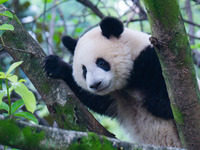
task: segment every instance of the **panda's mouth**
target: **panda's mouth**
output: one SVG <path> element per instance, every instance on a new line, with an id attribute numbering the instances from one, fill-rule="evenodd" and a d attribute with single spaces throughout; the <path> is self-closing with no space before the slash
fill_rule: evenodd
<path id="1" fill-rule="evenodd" d="M 109 83 L 108 85 L 100 88 L 95 91 L 94 92 L 94 93 L 99 94 L 104 94 L 101 92 L 107 91 L 105 90 L 109 89 L 110 85 Z"/>

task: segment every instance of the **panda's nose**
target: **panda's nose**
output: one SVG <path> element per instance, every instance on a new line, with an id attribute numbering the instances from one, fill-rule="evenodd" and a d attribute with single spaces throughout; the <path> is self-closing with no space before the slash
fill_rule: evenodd
<path id="1" fill-rule="evenodd" d="M 97 88 L 101 85 L 101 81 L 97 81 L 99 82 L 96 82 L 91 85 L 90 86 L 91 89 L 99 89 Z"/>

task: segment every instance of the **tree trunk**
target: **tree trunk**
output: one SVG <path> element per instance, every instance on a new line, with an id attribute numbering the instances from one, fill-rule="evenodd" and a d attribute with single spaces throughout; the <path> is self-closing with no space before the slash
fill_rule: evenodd
<path id="1" fill-rule="evenodd" d="M 89 112 L 71 91 L 67 85 L 63 82 L 49 79 L 45 76 L 43 69 L 43 62 L 46 56 L 46 55 L 40 46 L 28 33 L 23 27 L 15 14 L 14 13 L 14 17 L 9 23 L 13 25 L 15 29 L 13 32 L 6 31 L 3 35 L 4 44 L 3 47 L 12 57 L 16 61 L 23 61 L 22 65 L 20 65 L 21 68 L 27 76 L 31 81 L 38 92 L 42 97 L 50 113 L 53 118 L 57 123 L 60 128 L 72 130 L 83 131 L 89 131 L 108 136 L 113 137 L 115 136 L 106 130 Z M 0 15 L 1 24 L 5 23 L 9 19 L 6 17 Z M 7 9 L 2 5 L 0 5 L 0 13 L 2 13 Z"/>
<path id="2" fill-rule="evenodd" d="M 168 92 L 176 124 L 178 128 L 179 134 L 183 147 L 192 150 L 200 150 L 200 97 L 193 63 L 190 46 L 188 40 L 180 12 L 179 6 L 177 0 L 143 0 L 148 14 L 148 16 L 152 31 L 152 36 L 156 38 L 150 38 L 150 39 L 155 48 L 161 63 L 163 73 L 167 87 Z"/>

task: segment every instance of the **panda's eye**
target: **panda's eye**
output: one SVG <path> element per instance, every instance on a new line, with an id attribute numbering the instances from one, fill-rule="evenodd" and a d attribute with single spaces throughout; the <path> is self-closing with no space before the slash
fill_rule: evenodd
<path id="1" fill-rule="evenodd" d="M 87 71 L 86 67 L 83 65 L 82 64 L 83 75 L 84 79 L 86 79 L 86 75 Z"/>
<path id="2" fill-rule="evenodd" d="M 109 71 L 110 69 L 110 65 L 107 61 L 102 58 L 98 58 L 96 61 L 97 66 L 106 71 Z"/>

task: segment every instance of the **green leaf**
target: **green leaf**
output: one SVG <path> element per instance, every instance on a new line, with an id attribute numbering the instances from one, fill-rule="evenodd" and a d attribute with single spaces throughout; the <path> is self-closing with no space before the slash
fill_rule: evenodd
<path id="1" fill-rule="evenodd" d="M 4 102 L 3 101 L 0 105 L 0 109 L 3 109 L 7 111 L 8 112 L 9 111 L 9 107 L 8 104 L 7 104 Z"/>
<path id="2" fill-rule="evenodd" d="M 26 82 L 26 80 L 25 79 L 21 79 L 17 82 Z"/>
<path id="3" fill-rule="evenodd" d="M 10 0 L 0 0 L 0 5 L 8 1 Z"/>
<path id="4" fill-rule="evenodd" d="M 1 77 L 0 80 L 0 90 L 2 90 L 3 84 Z"/>
<path id="5" fill-rule="evenodd" d="M 0 106 L 2 101 L 2 100 L 4 96 L 6 93 L 6 91 L 1 90 L 0 93 Z"/>
<path id="6" fill-rule="evenodd" d="M 52 0 L 43 0 L 43 3 L 46 3 L 44 2 L 48 3 L 52 2 Z"/>
<path id="7" fill-rule="evenodd" d="M 5 73 L 2 72 L 2 69 L 0 64 L 0 90 L 2 90 L 3 84 L 1 76 L 2 77 L 3 74 L 5 77 Z"/>
<path id="8" fill-rule="evenodd" d="M 14 26 L 13 26 L 10 24 L 4 24 L 0 26 L 0 30 L 14 30 Z"/>
<path id="9" fill-rule="evenodd" d="M 16 83 L 18 81 L 18 77 L 16 75 L 12 75 L 12 76 L 6 78 L 9 80 L 14 83 Z"/>
<path id="10" fill-rule="evenodd" d="M 2 90 L 3 84 L 1 77 L 0 80 L 0 90 Z"/>
<path id="11" fill-rule="evenodd" d="M 0 72 L 0 79 L 4 79 L 6 75 L 4 74 L 6 73 Z"/>
<path id="12" fill-rule="evenodd" d="M 18 112 L 20 113 L 15 113 L 14 116 L 21 117 L 23 117 L 36 123 L 37 125 L 38 123 L 38 121 L 34 115 L 28 112 Z"/>
<path id="13" fill-rule="evenodd" d="M 4 13 L 0 13 L 1 16 L 5 16 L 11 18 L 13 18 L 13 14 L 9 11 L 5 11 Z M 1 1 L 2 0 L 0 0 L 0 1 Z"/>
<path id="14" fill-rule="evenodd" d="M 2 36 L 6 30 L 0 30 L 0 36 Z M 10 17 L 5 23 L 5 24 L 9 23 L 12 19 Z M 2 0 L 0 0 L 0 1 L 1 1 Z"/>
<path id="15" fill-rule="evenodd" d="M 11 65 L 6 73 L 6 75 L 10 74 L 14 69 L 20 65 L 23 61 L 18 61 L 20 62 L 16 62 Z"/>
<path id="16" fill-rule="evenodd" d="M 14 114 L 18 108 L 22 106 L 23 104 L 24 106 L 24 102 L 21 98 L 20 100 L 18 100 L 14 103 L 12 104 L 11 109 L 11 114 Z"/>
<path id="17" fill-rule="evenodd" d="M 13 86 L 16 93 L 20 95 L 23 100 L 28 111 L 32 112 L 33 113 L 35 111 L 36 107 L 36 100 L 34 94 L 30 91 L 29 90 L 23 83 L 21 83 L 18 82 L 11 85 Z"/>

